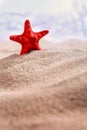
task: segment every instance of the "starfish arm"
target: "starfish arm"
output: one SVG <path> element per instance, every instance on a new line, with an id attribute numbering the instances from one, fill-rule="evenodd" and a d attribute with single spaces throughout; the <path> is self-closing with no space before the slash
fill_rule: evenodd
<path id="1" fill-rule="evenodd" d="M 36 50 L 41 50 L 40 46 L 38 45 L 37 44 Z"/>
<path id="2" fill-rule="evenodd" d="M 10 38 L 10 40 L 12 40 L 16 42 L 20 42 L 20 41 L 22 37 L 22 35 L 12 35 L 8 38 Z"/>
<path id="3" fill-rule="evenodd" d="M 31 27 L 30 22 L 29 20 L 26 20 L 24 24 L 24 33 L 31 32 L 32 31 Z"/>
<path id="4" fill-rule="evenodd" d="M 37 33 L 38 39 L 40 39 L 44 36 L 50 32 L 47 30 L 45 30 Z"/>
<path id="5" fill-rule="evenodd" d="M 20 55 L 22 55 L 29 52 L 33 49 L 31 44 L 27 44 L 29 45 L 22 45 L 22 49 L 21 50 Z"/>
<path id="6" fill-rule="evenodd" d="M 34 45 L 34 49 L 37 50 L 41 50 L 41 49 L 38 42 L 35 42 Z"/>
<path id="7" fill-rule="evenodd" d="M 25 54 L 27 52 L 26 49 L 25 49 L 22 47 L 20 54 L 21 55 Z"/>

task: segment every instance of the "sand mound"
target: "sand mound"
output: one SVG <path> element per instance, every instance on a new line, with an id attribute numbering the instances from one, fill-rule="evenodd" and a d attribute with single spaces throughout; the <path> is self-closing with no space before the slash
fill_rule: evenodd
<path id="1" fill-rule="evenodd" d="M 41 51 L 34 51 L 30 53 L 23 56 L 19 56 L 18 54 L 14 54 L 5 58 L 0 60 L 0 129 L 7 130 L 54 130 L 59 130 L 57 129 L 64 130 L 87 130 L 87 52 L 86 45 L 84 42 L 85 47 L 81 48 L 81 43 L 77 45 L 79 47 L 74 46 L 70 43 L 64 49 L 64 44 L 53 47 L 55 48 L 50 48 L 44 49 Z M 61 45 L 61 50 L 60 48 Z"/>

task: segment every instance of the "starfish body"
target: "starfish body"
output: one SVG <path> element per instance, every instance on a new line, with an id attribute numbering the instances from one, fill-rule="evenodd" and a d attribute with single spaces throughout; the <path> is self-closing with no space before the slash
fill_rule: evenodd
<path id="1" fill-rule="evenodd" d="M 31 51 L 32 50 L 41 50 L 40 46 L 39 45 L 39 40 L 44 36 L 47 34 L 48 34 L 48 32 L 50 31 L 46 30 L 39 32 L 33 32 L 31 27 L 30 22 L 29 20 L 26 20 L 24 24 L 24 32 L 22 34 L 18 35 L 13 35 L 9 37 L 10 39 L 11 40 L 12 40 L 21 44 L 22 45 L 22 49 L 21 50 L 20 55 L 22 55 L 26 53 Z"/>

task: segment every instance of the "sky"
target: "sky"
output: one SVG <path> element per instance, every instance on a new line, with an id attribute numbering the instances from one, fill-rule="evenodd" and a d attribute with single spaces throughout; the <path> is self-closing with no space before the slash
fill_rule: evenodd
<path id="1" fill-rule="evenodd" d="M 0 0 L 0 28 L 1 32 L 0 37 L 0 43 L 4 41 L 9 40 L 9 35 L 21 33 L 23 32 L 23 26 L 25 19 L 29 19 L 31 23 L 33 30 L 38 32 L 39 31 L 46 29 L 48 29 L 50 33 L 44 38 L 48 40 L 53 40 L 57 41 L 67 39 L 74 38 L 83 39 L 87 39 L 87 0 Z"/>

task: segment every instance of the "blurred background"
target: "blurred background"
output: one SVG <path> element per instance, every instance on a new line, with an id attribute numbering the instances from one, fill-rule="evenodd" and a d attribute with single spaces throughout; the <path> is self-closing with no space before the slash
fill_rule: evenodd
<path id="1" fill-rule="evenodd" d="M 46 29 L 48 29 L 50 33 L 44 37 L 44 39 L 52 41 L 61 41 L 67 39 L 73 39 L 71 38 L 78 39 L 82 39 L 87 40 L 87 0 L 0 0 L 0 43 L 2 43 L 8 41 L 9 41 L 9 35 L 18 34 L 22 33 L 23 31 L 23 27 L 25 19 L 29 19 L 30 20 L 33 31 L 37 32 Z"/>

